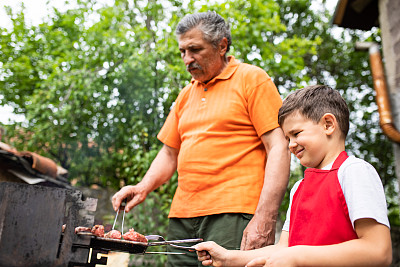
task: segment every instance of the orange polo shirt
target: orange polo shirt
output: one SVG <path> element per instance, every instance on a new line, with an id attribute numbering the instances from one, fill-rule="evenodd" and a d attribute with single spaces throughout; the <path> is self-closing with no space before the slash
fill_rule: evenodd
<path id="1" fill-rule="evenodd" d="M 178 173 L 178 186 L 174 196 L 170 211 L 169 217 L 187 218 L 224 213 L 245 213 L 254 214 L 263 184 L 266 159 L 266 151 L 259 136 L 278 127 L 277 116 L 282 101 L 276 87 L 267 73 L 258 67 L 243 63 L 230 56 L 228 65 L 222 73 L 206 84 L 194 80 L 181 91 L 161 130 L 158 135 L 159 140 L 168 146 L 179 149 L 177 169 Z"/>

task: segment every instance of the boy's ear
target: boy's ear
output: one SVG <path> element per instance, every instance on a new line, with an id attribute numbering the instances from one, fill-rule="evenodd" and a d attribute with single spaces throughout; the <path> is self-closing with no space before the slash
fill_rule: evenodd
<path id="1" fill-rule="evenodd" d="M 322 116 L 321 121 L 323 125 L 324 129 L 324 130 L 327 135 L 332 135 L 338 125 L 338 123 L 335 116 L 333 114 L 329 113 L 326 113 Z"/>

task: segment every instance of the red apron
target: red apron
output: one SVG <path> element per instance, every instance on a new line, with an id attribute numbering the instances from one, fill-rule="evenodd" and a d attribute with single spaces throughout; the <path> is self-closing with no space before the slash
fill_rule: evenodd
<path id="1" fill-rule="evenodd" d="M 347 153 L 343 150 L 337 158 L 330 170 L 325 170 L 310 168 L 305 170 L 305 175 L 296 192 L 293 197 L 290 216 L 289 241 L 289 246 L 302 245 L 326 245 L 335 244 L 358 238 L 349 217 L 347 205 L 337 176 L 338 170 L 341 165 L 348 157 Z"/>

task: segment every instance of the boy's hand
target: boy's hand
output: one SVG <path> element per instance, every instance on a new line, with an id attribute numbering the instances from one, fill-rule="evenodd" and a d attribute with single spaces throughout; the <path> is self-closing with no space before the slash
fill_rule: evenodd
<path id="1" fill-rule="evenodd" d="M 246 263 L 246 267 L 259 267 L 268 266 L 267 263 L 267 258 L 263 257 L 258 257 L 260 258 L 257 258 L 253 260 L 251 260 L 247 265 Z"/>
<path id="2" fill-rule="evenodd" d="M 226 261 L 228 250 L 220 246 L 214 242 L 213 241 L 209 241 L 207 242 L 203 242 L 196 245 L 193 247 L 197 250 L 198 260 L 201 261 L 204 266 L 227 266 Z"/>
<path id="3" fill-rule="evenodd" d="M 256 258 L 247 263 L 246 267 L 279 267 L 283 266 L 288 267 L 295 267 L 296 265 L 294 261 L 294 259 L 291 254 L 285 253 L 289 251 L 286 248 L 282 251 L 280 251 L 269 256 Z"/>

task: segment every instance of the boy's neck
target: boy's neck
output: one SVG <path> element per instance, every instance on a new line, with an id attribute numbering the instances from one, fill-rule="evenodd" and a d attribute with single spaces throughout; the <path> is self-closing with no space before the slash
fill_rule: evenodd
<path id="1" fill-rule="evenodd" d="M 321 169 L 322 169 L 326 166 L 327 166 L 336 160 L 336 159 L 342 151 L 345 151 L 345 144 L 344 140 L 340 139 L 341 140 L 331 140 L 331 142 L 328 142 L 327 147 L 328 145 L 327 153 L 321 163 Z"/>

